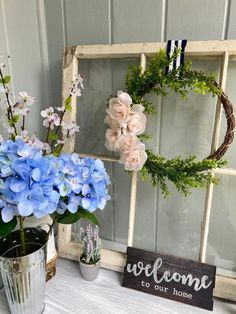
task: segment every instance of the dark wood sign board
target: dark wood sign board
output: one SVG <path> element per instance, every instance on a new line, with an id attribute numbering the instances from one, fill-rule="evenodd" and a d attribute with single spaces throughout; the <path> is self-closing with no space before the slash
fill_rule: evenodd
<path id="1" fill-rule="evenodd" d="M 127 260 L 124 272 L 122 286 L 177 301 L 212 311 L 213 309 L 213 290 L 215 286 L 215 281 L 216 267 L 210 265 L 160 253 L 149 252 L 139 249 L 128 247 L 127 250 Z"/>

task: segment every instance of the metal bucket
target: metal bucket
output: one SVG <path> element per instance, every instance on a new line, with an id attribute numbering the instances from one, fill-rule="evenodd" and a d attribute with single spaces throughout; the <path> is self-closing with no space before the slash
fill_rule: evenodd
<path id="1" fill-rule="evenodd" d="M 3 281 L 10 310 L 12 314 L 39 314 L 43 312 L 45 305 L 45 286 L 46 264 L 46 252 L 48 235 L 46 231 L 39 228 L 24 228 L 26 246 L 25 247 L 25 255 L 21 256 L 20 250 L 22 249 L 20 242 L 20 231 L 18 230 L 13 232 L 8 236 L 0 239 L 0 268 Z"/>

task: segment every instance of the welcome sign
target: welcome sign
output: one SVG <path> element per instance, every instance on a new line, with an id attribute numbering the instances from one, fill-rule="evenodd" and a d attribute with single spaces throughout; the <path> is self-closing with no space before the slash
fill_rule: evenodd
<path id="1" fill-rule="evenodd" d="M 213 290 L 215 286 L 215 281 L 216 267 L 214 266 L 176 257 L 170 255 L 155 253 L 129 247 L 127 249 L 127 262 L 125 268 L 122 286 L 181 302 L 209 310 L 213 310 Z"/>

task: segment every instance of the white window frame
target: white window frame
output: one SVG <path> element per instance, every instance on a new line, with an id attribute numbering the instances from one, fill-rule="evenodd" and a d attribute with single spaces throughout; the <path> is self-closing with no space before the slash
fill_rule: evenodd
<path id="1" fill-rule="evenodd" d="M 63 71 L 63 102 L 69 93 L 71 81 L 78 72 L 79 59 L 119 58 L 135 57 L 139 57 L 142 69 L 145 70 L 146 66 L 146 58 L 152 56 L 161 49 L 166 49 L 166 43 L 137 43 L 133 44 L 95 45 L 86 45 L 66 47 L 64 52 Z M 212 57 L 216 57 L 221 59 L 221 64 L 219 76 L 219 83 L 222 89 L 225 90 L 229 60 L 236 57 L 236 40 L 229 40 L 225 41 L 202 41 L 188 42 L 185 54 L 193 58 L 198 57 L 201 59 Z M 78 260 L 82 249 L 81 245 L 76 239 L 72 231 L 72 226 L 59 224 L 58 231 L 58 250 L 59 256 L 74 260 Z M 236 301 L 236 273 L 217 268 L 216 287 L 214 291 L 214 295 L 220 297 Z M 206 192 L 204 215 L 202 222 L 202 233 L 200 246 L 199 261 L 204 263 L 206 259 L 206 254 L 214 186 L 210 184 Z M 122 272 L 124 268 L 126 260 L 126 254 L 114 250 L 102 249 L 101 254 L 101 266 L 110 269 L 117 271 Z M 137 172 L 132 173 L 129 217 L 128 236 L 127 246 L 133 246 L 136 201 L 137 181 Z M 216 105 L 215 116 L 211 148 L 211 154 L 218 146 L 222 115 L 222 105 L 218 98 Z M 67 112 L 65 119 L 68 121 L 76 121 L 76 96 L 72 96 L 72 112 Z M 216 169 L 212 171 L 213 175 L 218 174 L 231 175 L 236 176 L 236 169 Z M 84 154 L 80 153 L 81 156 L 89 156 L 99 158 L 105 161 L 113 162 L 117 162 L 118 158 L 91 154 Z M 64 152 L 74 152 L 75 142 L 71 142 L 65 146 Z"/>

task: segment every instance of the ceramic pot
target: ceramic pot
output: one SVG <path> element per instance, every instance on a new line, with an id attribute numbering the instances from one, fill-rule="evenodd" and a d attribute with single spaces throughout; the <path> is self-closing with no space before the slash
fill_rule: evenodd
<path id="1" fill-rule="evenodd" d="M 87 281 L 91 281 L 95 280 L 98 276 L 100 267 L 100 260 L 95 264 L 86 264 L 79 260 L 81 274 L 84 280 L 85 279 Z"/>
<path id="2" fill-rule="evenodd" d="M 20 230 L 16 230 L 7 236 L 0 239 L 0 269 L 9 306 L 10 310 L 12 314 L 40 314 L 43 312 L 45 305 L 45 288 L 46 266 L 47 243 L 48 237 L 47 232 L 39 228 L 24 228 L 25 238 L 25 250 L 23 255 L 22 252 L 22 247 L 20 239 Z"/>

